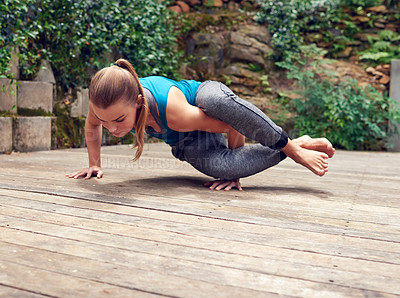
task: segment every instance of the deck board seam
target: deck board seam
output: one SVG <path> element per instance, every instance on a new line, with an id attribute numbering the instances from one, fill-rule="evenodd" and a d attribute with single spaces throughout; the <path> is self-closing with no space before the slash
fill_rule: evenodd
<path id="1" fill-rule="evenodd" d="M 146 290 L 140 289 L 136 287 L 131 287 L 127 286 L 95 279 L 93 278 L 85 278 L 78 276 L 44 268 L 39 267 L 34 265 L 30 265 L 14 261 L 6 260 L 2 260 L 4 261 L 34 269 L 46 271 L 51 273 L 55 273 L 71 277 L 78 279 L 91 281 L 94 282 L 127 289 L 145 293 L 153 294 L 158 296 L 174 298 L 181 298 L 178 296 L 173 296 Z M 255 290 L 249 287 L 231 285 L 229 284 L 222 284 L 204 280 L 200 279 L 195 279 L 179 275 L 172 275 L 194 281 L 198 281 L 209 284 L 214 285 L 220 285 L 233 288 L 241 289 L 252 290 L 265 294 L 279 294 L 279 293 L 266 290 Z M 317 284 L 324 284 L 333 285 L 330 283 L 325 283 L 304 279 L 300 279 L 292 277 L 281 276 L 289 279 L 306 281 Z M 350 288 L 349 286 L 345 286 L 334 284 L 335 286 L 343 288 Z M 374 292 L 379 293 L 382 291 L 372 290 L 367 290 L 369 292 Z M 273 276 L 279 276 L 274 274 L 262 273 L 263 274 Z M 144 269 L 136 268 L 134 269 L 141 271 L 145 271 Z M 97 261 L 96 259 L 85 258 L 89 260 Z M 240 270 L 235 268 L 225 267 L 231 269 Z M 120 266 L 130 268 L 126 266 L 119 264 Z M 248 271 L 249 272 L 260 273 L 255 271 Z M 150 270 L 147 272 L 155 272 Z M 366 290 L 360 288 L 359 290 Z M 52 295 L 48 297 L 53 297 Z"/>
<path id="2" fill-rule="evenodd" d="M 378 261 L 370 259 L 364 258 L 359 258 L 350 256 L 346 256 L 333 254 L 329 254 L 322 252 L 310 250 L 305 250 L 287 247 L 267 245 L 263 244 L 254 244 L 261 246 L 285 249 L 298 252 L 314 253 L 315 254 L 327 256 L 332 256 L 354 260 L 359 260 L 372 262 L 393 265 L 400 265 L 400 263 L 397 263 L 385 261 Z M 62 237 L 35 231 L 31 231 L 24 229 L 20 228 L 16 228 L 9 226 L 5 226 L 0 224 L 0 227 L 36 234 L 59 238 L 60 239 L 66 239 L 79 242 L 90 244 L 97 244 L 94 242 L 90 242 L 86 241 L 78 240 L 71 238 Z M 241 255 L 249 257 L 253 257 L 255 256 L 239 253 L 227 252 L 225 251 L 209 249 L 187 245 L 180 244 L 179 246 L 208 251 L 224 253 L 234 255 Z M 170 245 L 178 245 L 164 241 L 150 240 L 145 238 L 126 236 L 127 235 L 113 234 L 122 237 L 137 239 L 145 241 L 160 243 Z M 93 230 L 87 229 L 83 229 L 79 227 L 74 227 L 63 225 L 59 225 L 70 228 L 73 228 L 105 234 L 110 234 L 100 231 Z M 7 215 L 7 216 L 25 220 L 28 221 L 34 221 L 20 217 Z M 104 245 L 104 246 L 109 247 L 115 247 L 117 246 Z M 242 242 L 248 244 L 253 244 L 255 243 Z M 242 241 L 237 241 L 229 240 L 235 242 L 240 242 Z M 46 222 L 42 222 L 48 224 L 53 224 Z M 125 248 L 116 247 L 118 248 L 123 249 Z M 129 248 L 125 250 L 130 251 Z"/>
<path id="3" fill-rule="evenodd" d="M 127 286 L 114 284 L 115 283 L 105 282 L 105 281 L 88 278 L 85 278 L 64 273 L 61 273 L 57 271 L 44 268 L 42 268 L 32 265 L 25 264 L 10 260 L 6 260 L 6 262 L 22 266 L 39 270 L 42 270 L 51 273 L 55 273 L 71 277 L 82 280 L 87 280 L 93 282 L 99 283 L 116 287 L 123 288 L 140 292 L 147 293 L 159 296 L 165 297 L 176 298 L 180 298 L 177 296 L 173 296 L 155 292 Z M 56 297 L 58 296 L 53 296 L 47 295 L 48 297 Z M 42 295 L 46 295 L 47 294 L 40 294 Z M 5 261 L 4 259 L 3 262 Z"/>
<path id="4" fill-rule="evenodd" d="M 380 241 L 388 243 L 400 243 L 399 241 L 388 241 L 379 239 L 365 238 L 361 236 L 343 235 L 343 231 L 336 233 L 329 233 L 317 231 L 316 230 L 312 231 L 301 229 L 283 227 L 279 227 L 275 225 L 270 225 L 263 223 L 252 222 L 244 220 L 232 219 L 222 217 L 205 215 L 206 214 L 199 214 L 188 212 L 179 211 L 173 210 L 168 210 L 160 208 L 140 206 L 130 205 L 119 202 L 107 202 L 107 204 L 142 209 L 175 214 L 179 214 L 197 217 L 207 218 L 217 220 L 255 225 L 267 227 L 274 227 L 284 229 L 300 231 L 306 231 L 312 233 L 320 234 L 325 235 L 329 235 L 342 236 L 354 239 L 362 239 L 369 240 Z M 80 197 L 76 194 L 67 194 L 49 193 L 38 191 L 34 191 L 16 190 L 31 193 L 37 193 L 50 195 L 55 196 L 59 196 L 78 200 L 94 202 L 98 202 L 105 203 L 95 198 L 86 198 Z M 109 197 L 106 195 L 101 195 L 104 197 Z M 0 189 L 2 188 L 0 183 Z M 393 226 L 392 224 L 387 226 Z"/>
<path id="5" fill-rule="evenodd" d="M 316 215 L 301 214 L 301 216 L 309 218 L 316 218 L 337 220 L 339 221 L 348 222 L 349 220 L 345 218 Z M 378 223 L 373 221 L 357 220 L 353 220 L 350 222 L 357 223 L 362 223 L 373 224 L 379 226 L 386 227 L 397 227 L 397 225 L 388 224 L 382 223 Z M 118 212 L 110 212 L 102 210 L 98 210 L 94 208 L 75 206 L 73 207 L 75 208 L 87 210 L 94 210 L 111 213 L 116 214 L 127 215 L 129 214 Z M 10 194 L 4 195 L 0 194 L 0 196 L 21 199 L 33 201 L 38 202 L 44 202 L 36 199 L 28 198 L 22 198 L 17 195 L 8 195 Z M 248 208 L 236 205 L 222 203 L 225 206 L 229 207 L 231 206 L 237 208 L 241 208 L 251 210 L 261 210 L 256 208 Z M 53 203 L 46 202 L 44 203 L 57 205 L 69 207 L 67 205 L 59 202 Z M 98 200 L 93 199 L 93 200 L 90 199 L 86 201 L 96 202 L 100 204 L 109 204 Z M 61 196 L 54 194 L 45 194 L 53 197 L 61 197 L 65 198 L 65 196 Z M 129 205 L 125 204 L 121 204 L 121 206 L 132 207 L 130 208 L 135 208 L 138 206 Z M 299 213 L 291 212 L 287 212 L 285 209 L 285 214 L 295 215 Z M 79 201 L 85 199 L 79 198 L 69 198 Z M 186 201 L 197 202 L 199 201 L 191 200 L 184 200 Z M 221 203 L 215 203 L 217 205 L 221 205 Z M 33 192 L 37 194 L 41 194 L 42 193 Z M 20 192 L 27 192 L 22 190 Z M 163 210 L 159 212 L 164 212 Z M 400 224 L 398 227 L 400 228 Z M 157 211 L 159 210 L 154 210 Z"/>
<path id="6" fill-rule="evenodd" d="M 57 298 L 58 298 L 58 296 L 54 296 L 52 295 L 46 294 L 31 290 L 22 288 L 20 287 L 10 285 L 0 282 L 0 286 L 1 286 L 14 289 L 25 292 L 29 293 L 46 297 Z"/>
<path id="7" fill-rule="evenodd" d="M 363 291 L 368 291 L 369 293 L 384 294 L 394 294 L 390 292 L 385 292 L 381 290 L 375 290 L 356 287 L 348 285 L 336 284 L 332 281 L 326 282 L 303 278 L 295 277 L 287 275 L 279 274 L 274 274 L 266 272 L 259 270 L 251 270 L 241 269 L 233 267 L 228 266 L 218 265 L 207 263 L 202 263 L 194 261 L 189 261 L 191 262 L 218 267 L 229 269 L 244 271 L 265 275 L 290 279 L 308 282 L 316 284 L 326 285 L 333 286 L 345 289 L 355 289 Z M 131 287 L 103 281 L 90 278 L 84 278 L 77 276 L 69 274 L 59 272 L 31 265 L 28 265 L 14 261 L 7 260 L 8 262 L 37 269 L 60 274 L 80 279 L 84 279 L 95 282 L 102 283 L 117 287 L 126 288 L 130 290 L 134 290 L 166 297 L 176 298 L 176 297 L 140 289 L 139 288 Z M 192 280 L 197 280 L 202 282 L 216 285 L 220 285 L 213 282 L 201 279 L 195 279 L 179 275 L 174 275 L 180 277 Z M 32 248 L 68 256 L 75 256 L 67 254 L 55 252 L 47 249 L 43 249 L 32 247 Z M 228 284 L 224 284 L 222 285 L 234 288 L 251 289 L 250 287 L 237 286 Z M 278 293 L 261 290 L 256 290 L 263 293 L 267 293 L 278 294 Z M 99 260 L 91 258 L 85 257 L 78 257 L 81 258 L 95 261 Z M 119 264 L 119 266 L 130 268 L 130 267 L 125 265 Z M 26 245 L 14 244 L 20 246 L 31 247 Z M 136 268 L 136 270 L 145 271 L 145 270 L 140 268 Z"/>
<path id="8" fill-rule="evenodd" d="M 0 194 L 0 197 L 13 198 L 35 202 L 40 203 L 48 204 L 65 207 L 70 207 L 72 206 L 59 202 L 49 202 L 32 198 L 22 198 L 17 195 L 4 195 Z M 109 214 L 113 214 L 125 216 L 134 216 L 127 213 L 117 212 L 110 210 L 101 210 L 94 207 L 93 208 L 77 206 L 72 207 L 82 210 L 95 211 L 100 213 Z M 377 226 L 397 228 L 397 225 L 377 223 L 372 221 L 368 222 L 359 220 L 352 220 L 351 223 L 365 223 L 372 224 Z M 345 219 L 334 217 L 315 216 L 309 215 L 305 215 L 305 217 L 327 219 L 342 221 L 347 221 Z M 344 235 L 351 238 L 359 238 L 375 240 L 382 240 L 375 238 L 369 238 L 360 236 Z M 23 207 L 16 205 L 1 203 L 1 204 L 36 210 L 42 210 L 37 208 L 29 207 Z M 240 223 L 247 224 L 254 224 L 256 225 L 274 227 L 271 225 L 265 225 L 259 223 L 243 222 Z M 160 220 L 160 219 L 152 217 L 135 215 L 135 217 L 151 219 Z M 164 221 L 174 223 L 178 223 L 177 221 L 167 220 L 162 220 Z M 136 206 L 128 205 L 122 205 L 131 208 L 136 208 Z M 108 204 L 103 202 L 99 201 L 90 201 L 102 204 Z M 328 233 L 331 235 L 342 235 L 342 232 L 336 234 L 334 233 Z M 329 225 L 325 225 L 337 229 L 341 229 L 335 226 Z M 154 211 L 161 212 L 165 211 L 156 210 Z M 50 195 L 53 197 L 59 197 L 54 195 Z M 196 225 L 194 224 L 188 223 L 188 225 Z M 79 201 L 82 199 L 74 199 Z M 286 229 L 290 229 L 292 228 L 283 228 Z M 292 229 L 294 230 L 300 230 L 298 229 Z M 290 214 L 295 214 L 294 212 Z M 386 239 L 382 241 L 387 241 Z"/>
<path id="9" fill-rule="evenodd" d="M 0 203 L 0 206 L 10 206 L 14 208 L 33 210 L 40 212 L 51 214 L 59 214 L 63 216 L 80 218 L 86 220 L 90 220 L 114 224 L 122 225 L 122 224 L 133 227 L 137 226 L 137 224 L 131 223 L 122 223 L 118 221 L 91 217 L 80 215 L 72 215 L 65 212 L 58 212 L 54 213 L 51 211 L 37 208 L 21 206 L 10 204 Z M 345 235 L 345 237 L 350 238 L 367 240 L 378 241 L 386 243 L 396 244 L 400 242 L 369 237 L 357 236 Z M 189 234 L 171 230 L 154 227 L 146 227 L 148 226 L 140 228 L 163 232 L 166 231 L 175 234 L 188 236 L 192 236 Z M 77 208 L 80 209 L 92 211 L 109 214 L 110 212 L 95 209 Z M 174 221 L 164 220 L 160 220 L 156 218 L 151 218 L 149 219 L 163 221 L 170 223 L 175 223 L 183 225 L 183 223 Z M 265 236 L 265 234 L 250 232 L 245 232 L 255 236 Z M 221 239 L 229 240 L 224 238 L 208 236 L 202 235 L 202 237 Z M 341 236 L 341 234 L 327 233 L 319 233 L 321 234 L 328 235 Z M 234 240 L 229 239 L 230 241 L 234 241 L 248 243 L 254 243 L 250 242 Z M 186 224 L 184 225 L 193 226 L 197 226 L 194 224 Z M 209 229 L 218 230 L 218 229 L 213 227 L 209 227 Z M 52 224 L 52 222 L 46 221 L 39 221 L 43 222 Z M 123 216 L 137 217 L 132 215 L 125 215 Z M 279 228 L 284 229 L 290 230 L 292 229 L 286 228 Z M 119 213 L 111 213 L 114 214 L 121 214 Z M 297 228 L 293 230 L 298 231 Z M 66 207 L 71 207 L 67 206 L 63 205 Z M 7 216 L 12 216 L 11 214 Z M 74 225 L 70 227 L 75 227 Z"/>

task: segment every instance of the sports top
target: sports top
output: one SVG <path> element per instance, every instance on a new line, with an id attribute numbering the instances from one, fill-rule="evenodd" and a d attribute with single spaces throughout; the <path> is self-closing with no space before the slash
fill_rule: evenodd
<path id="1" fill-rule="evenodd" d="M 167 122 L 166 111 L 168 95 L 170 88 L 174 86 L 180 89 L 184 94 L 188 103 L 195 106 L 195 99 L 196 91 L 201 84 L 202 83 L 194 80 L 186 80 L 176 81 L 160 76 L 149 76 L 151 77 L 140 78 L 139 80 L 143 88 L 145 88 L 149 90 L 153 96 L 157 104 L 162 125 L 160 134 L 151 129 L 147 129 L 147 133 L 151 136 L 162 140 L 169 145 L 174 145 L 180 140 L 185 137 L 186 133 L 173 130 L 168 127 Z"/>

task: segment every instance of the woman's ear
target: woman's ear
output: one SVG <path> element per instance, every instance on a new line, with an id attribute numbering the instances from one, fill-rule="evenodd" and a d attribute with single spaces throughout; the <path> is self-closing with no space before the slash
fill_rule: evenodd
<path id="1" fill-rule="evenodd" d="M 142 107 L 143 103 L 143 98 L 142 94 L 139 94 L 138 97 L 137 101 L 136 106 L 138 109 Z"/>

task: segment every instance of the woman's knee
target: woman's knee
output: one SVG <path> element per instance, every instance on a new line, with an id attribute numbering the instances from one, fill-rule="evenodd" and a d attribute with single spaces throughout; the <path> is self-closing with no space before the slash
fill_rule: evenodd
<path id="1" fill-rule="evenodd" d="M 201 89 L 199 91 L 196 95 L 196 105 L 200 108 L 205 112 L 211 116 L 216 114 L 216 116 L 220 115 L 222 111 L 228 111 L 231 107 L 230 100 L 231 102 L 230 93 L 232 97 L 234 95 L 232 91 L 222 83 L 214 81 L 208 81 L 206 85 Z"/>

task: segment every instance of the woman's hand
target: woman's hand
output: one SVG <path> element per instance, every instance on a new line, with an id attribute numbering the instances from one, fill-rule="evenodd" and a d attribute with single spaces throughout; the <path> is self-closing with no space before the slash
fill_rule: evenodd
<path id="1" fill-rule="evenodd" d="M 78 171 L 74 173 L 67 174 L 65 175 L 69 178 L 73 178 L 76 179 L 85 176 L 85 180 L 89 179 L 92 177 L 97 177 L 98 179 L 102 178 L 103 174 L 103 173 L 100 167 L 96 166 L 91 166 L 93 167 L 86 168 Z"/>
<path id="2" fill-rule="evenodd" d="M 239 179 L 229 180 L 219 180 L 210 181 L 204 184 L 205 187 L 209 187 L 212 190 L 218 190 L 225 189 L 223 190 L 228 191 L 231 189 L 235 187 L 236 188 L 240 191 L 242 191 L 243 190 L 239 181 Z"/>

